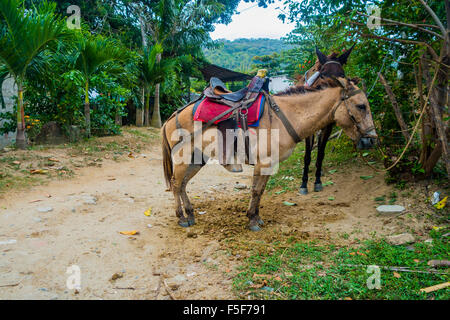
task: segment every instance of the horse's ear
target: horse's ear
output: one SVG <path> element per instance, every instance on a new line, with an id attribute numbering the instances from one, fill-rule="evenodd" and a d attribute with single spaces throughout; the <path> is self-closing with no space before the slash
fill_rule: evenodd
<path id="1" fill-rule="evenodd" d="M 357 84 L 362 80 L 360 78 L 356 77 L 352 78 L 349 80 L 354 83 L 355 85 L 359 85 Z"/>
<path id="2" fill-rule="evenodd" d="M 327 56 L 320 51 L 316 45 L 316 54 L 318 58 L 320 63 L 323 65 L 327 62 L 328 59 Z"/>
<path id="3" fill-rule="evenodd" d="M 356 42 L 352 47 L 345 52 L 336 59 L 343 65 L 346 64 L 349 56 L 354 48 L 356 44 Z"/>
<path id="4" fill-rule="evenodd" d="M 342 78 L 338 78 L 334 76 L 331 77 L 336 81 L 336 82 L 339 86 L 345 89 L 347 88 L 347 82 L 343 80 L 346 80 Z"/>

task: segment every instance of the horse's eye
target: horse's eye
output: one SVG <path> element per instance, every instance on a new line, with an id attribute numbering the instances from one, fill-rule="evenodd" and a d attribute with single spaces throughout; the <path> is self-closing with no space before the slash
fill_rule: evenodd
<path id="1" fill-rule="evenodd" d="M 366 111 L 366 105 L 362 104 L 358 105 L 357 104 L 357 108 L 361 111 Z"/>

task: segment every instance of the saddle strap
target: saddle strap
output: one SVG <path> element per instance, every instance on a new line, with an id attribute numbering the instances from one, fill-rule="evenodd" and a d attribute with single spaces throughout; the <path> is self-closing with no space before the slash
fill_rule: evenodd
<path id="1" fill-rule="evenodd" d="M 297 133 L 286 116 L 276 103 L 271 96 L 264 91 L 263 92 L 269 103 L 270 108 L 272 109 L 281 121 L 290 135 L 294 141 L 295 143 L 299 143 L 301 140 L 300 136 Z"/>
<path id="2" fill-rule="evenodd" d="M 177 152 L 181 147 L 183 143 L 189 140 L 191 142 L 197 135 L 202 133 L 205 130 L 212 126 L 216 121 L 229 114 L 237 110 L 242 108 L 246 108 L 250 105 L 256 100 L 257 96 L 255 98 L 248 100 L 243 101 L 230 107 L 230 109 L 226 110 L 220 114 L 216 116 L 205 124 L 203 124 L 201 129 L 196 132 L 191 133 L 187 139 L 178 141 L 173 147 L 173 152 Z M 178 113 L 185 109 L 187 105 L 177 110 L 176 118 L 176 122 L 178 122 Z M 177 129 L 181 129 L 180 123 L 176 123 Z M 263 91 L 264 95 L 266 93 Z M 200 99 L 196 100 L 197 101 Z"/>
<path id="3" fill-rule="evenodd" d="M 173 152 L 177 152 L 185 142 L 189 141 L 190 143 L 197 136 L 210 127 L 214 124 L 214 122 L 220 119 L 230 113 L 234 111 L 240 107 L 242 107 L 242 105 L 238 105 L 225 111 L 215 117 L 207 122 L 207 123 L 202 125 L 202 128 L 193 133 L 189 134 L 188 138 L 178 141 L 173 147 Z"/>
<path id="4" fill-rule="evenodd" d="M 177 109 L 166 121 L 167 122 L 172 118 L 175 116 L 176 124 L 176 128 L 179 129 L 181 128 L 181 124 L 179 122 L 178 117 L 179 113 L 185 109 L 192 104 L 194 104 L 204 98 L 204 95 L 202 94 L 197 98 L 189 102 L 183 106 Z"/>

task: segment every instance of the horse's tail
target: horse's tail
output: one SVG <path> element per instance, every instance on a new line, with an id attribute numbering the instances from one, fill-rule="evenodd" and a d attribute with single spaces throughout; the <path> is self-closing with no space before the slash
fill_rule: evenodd
<path id="1" fill-rule="evenodd" d="M 163 166 L 164 170 L 165 182 L 166 182 L 167 190 L 172 190 L 171 185 L 171 181 L 173 174 L 173 162 L 171 154 L 171 148 L 168 141 L 165 128 L 167 122 L 166 122 L 161 129 L 162 141 Z"/>

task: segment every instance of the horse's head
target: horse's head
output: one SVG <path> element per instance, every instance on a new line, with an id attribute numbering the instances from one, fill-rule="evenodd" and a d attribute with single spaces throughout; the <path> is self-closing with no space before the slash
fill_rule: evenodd
<path id="1" fill-rule="evenodd" d="M 333 119 L 355 143 L 358 149 L 367 149 L 372 148 L 378 139 L 370 108 L 369 103 L 365 94 L 362 90 L 357 87 L 357 81 L 344 78 L 335 78 L 335 80 L 342 89 L 340 95 L 339 102 L 333 107 L 332 114 Z"/>
<path id="2" fill-rule="evenodd" d="M 343 54 L 339 55 L 337 53 L 333 53 L 327 56 L 324 54 L 316 47 L 316 52 L 317 58 L 315 65 L 305 73 L 305 75 L 303 79 L 305 86 L 310 86 L 319 87 L 322 83 L 326 77 L 345 77 L 345 73 L 343 67 L 347 62 L 349 56 L 353 49 L 355 45 L 353 45 L 350 49 L 346 50 Z"/>

